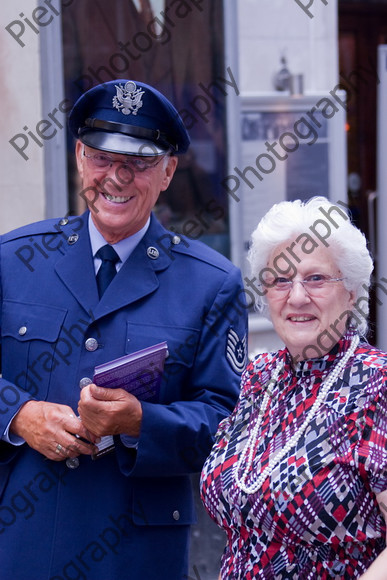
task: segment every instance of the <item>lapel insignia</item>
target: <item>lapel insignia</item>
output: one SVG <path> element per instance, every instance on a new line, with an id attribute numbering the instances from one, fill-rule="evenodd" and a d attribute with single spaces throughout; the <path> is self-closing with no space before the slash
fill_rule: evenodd
<path id="1" fill-rule="evenodd" d="M 230 327 L 228 331 L 227 337 L 226 348 L 226 357 L 231 367 L 236 373 L 241 374 L 245 368 L 246 362 L 246 335 L 241 339 L 238 335 L 233 328 Z"/>
<path id="2" fill-rule="evenodd" d="M 79 238 L 78 234 L 71 234 L 67 239 L 68 244 L 71 245 L 75 244 L 78 240 Z"/>
<path id="3" fill-rule="evenodd" d="M 147 254 L 149 258 L 153 259 L 157 259 L 159 256 L 159 252 L 157 249 L 157 248 L 151 246 L 147 248 Z"/>
<path id="4" fill-rule="evenodd" d="M 115 85 L 117 93 L 113 98 L 113 107 L 120 111 L 125 115 L 129 115 L 131 114 L 136 115 L 138 111 L 143 105 L 142 96 L 145 91 L 137 88 L 136 84 L 132 81 L 128 81 L 125 86 L 121 85 Z"/>

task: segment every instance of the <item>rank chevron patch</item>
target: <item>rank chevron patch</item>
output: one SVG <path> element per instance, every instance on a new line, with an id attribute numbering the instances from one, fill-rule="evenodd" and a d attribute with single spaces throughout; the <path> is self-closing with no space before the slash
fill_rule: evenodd
<path id="1" fill-rule="evenodd" d="M 232 369 L 237 373 L 242 373 L 245 367 L 246 363 L 246 335 L 241 339 L 231 326 L 228 331 L 226 345 L 226 357 Z"/>

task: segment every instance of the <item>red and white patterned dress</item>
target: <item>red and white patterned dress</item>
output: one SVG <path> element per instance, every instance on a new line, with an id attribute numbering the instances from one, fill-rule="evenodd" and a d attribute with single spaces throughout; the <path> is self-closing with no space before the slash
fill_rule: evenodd
<path id="1" fill-rule="evenodd" d="M 202 501 L 215 522 L 227 532 L 227 545 L 222 558 L 221 579 L 247 579 L 261 578 L 273 580 L 352 579 L 361 575 L 385 546 L 385 523 L 374 494 L 387 490 L 387 355 L 365 343 L 360 344 L 295 447 L 280 462 L 256 493 L 246 494 L 236 484 L 234 467 L 258 418 L 265 389 L 278 361 L 284 361 L 284 369 L 275 385 L 270 384 L 272 394 L 262 420 L 254 452 L 253 467 L 246 480 L 247 485 L 254 481 L 303 423 L 318 394 L 321 384 L 348 349 L 353 334 L 350 330 L 329 353 L 321 358 L 303 361 L 293 368 L 288 350 L 261 355 L 248 366 L 243 376 L 240 399 L 231 416 L 220 423 L 214 447 L 203 468 L 201 480 Z"/>

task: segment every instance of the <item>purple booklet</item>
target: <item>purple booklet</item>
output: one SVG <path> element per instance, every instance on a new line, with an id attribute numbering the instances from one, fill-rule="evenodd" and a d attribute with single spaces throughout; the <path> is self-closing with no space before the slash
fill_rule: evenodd
<path id="1" fill-rule="evenodd" d="M 158 402 L 165 359 L 168 355 L 167 341 L 157 344 L 113 360 L 95 367 L 93 382 L 99 386 L 109 388 L 122 388 L 135 396 L 142 401 Z"/>
<path id="2" fill-rule="evenodd" d="M 135 396 L 142 401 L 154 402 L 158 402 L 165 359 L 168 355 L 167 342 L 162 342 L 95 367 L 93 382 L 98 386 L 109 388 L 122 388 Z M 105 455 L 113 451 L 115 446 L 113 437 L 108 435 L 101 438 L 100 443 L 97 444 L 98 452 L 92 456 L 92 459 L 96 459 Z"/>

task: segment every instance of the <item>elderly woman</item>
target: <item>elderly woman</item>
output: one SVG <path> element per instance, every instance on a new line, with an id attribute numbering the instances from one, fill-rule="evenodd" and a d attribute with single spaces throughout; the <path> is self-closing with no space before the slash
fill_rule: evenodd
<path id="1" fill-rule="evenodd" d="M 275 329 L 285 345 L 284 350 L 260 355 L 248 365 L 242 379 L 240 399 L 232 415 L 220 423 L 214 447 L 204 466 L 201 480 L 202 498 L 209 515 L 227 532 L 227 545 L 222 558 L 221 579 L 353 579 L 362 576 L 373 580 L 387 578 L 385 545 L 387 498 L 387 355 L 368 344 L 365 339 L 369 284 L 372 264 L 364 236 L 352 224 L 344 211 L 324 198 L 315 198 L 307 202 L 284 202 L 274 206 L 261 221 L 253 234 L 252 246 L 249 254 L 258 309 L 269 314 Z"/>

